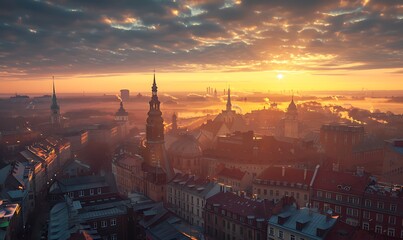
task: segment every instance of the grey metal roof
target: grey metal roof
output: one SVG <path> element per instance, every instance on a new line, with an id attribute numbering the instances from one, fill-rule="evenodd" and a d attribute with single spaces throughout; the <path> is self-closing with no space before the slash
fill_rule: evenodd
<path id="1" fill-rule="evenodd" d="M 311 239 L 320 240 L 325 238 L 323 237 L 316 236 L 318 228 L 324 230 L 329 230 L 337 223 L 337 218 L 331 218 L 327 220 L 325 215 L 319 213 L 314 211 L 307 208 L 296 209 L 294 206 L 288 208 L 279 215 L 273 215 L 269 220 L 269 225 L 271 225 L 288 230 L 288 231 L 295 232 L 299 234 L 304 235 Z M 289 214 L 289 218 L 282 225 L 278 224 L 278 217 L 285 216 Z M 298 222 L 307 224 L 300 231 L 296 229 L 296 223 Z"/>

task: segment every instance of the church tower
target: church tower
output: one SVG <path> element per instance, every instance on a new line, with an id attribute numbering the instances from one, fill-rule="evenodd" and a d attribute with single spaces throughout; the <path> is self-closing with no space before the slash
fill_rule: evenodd
<path id="1" fill-rule="evenodd" d="M 230 94 L 230 88 L 228 88 L 228 93 L 226 107 L 226 111 L 228 112 L 232 111 L 231 97 Z"/>
<path id="2" fill-rule="evenodd" d="M 176 113 L 173 113 L 172 118 L 172 132 L 175 132 L 175 134 L 178 130 L 177 117 Z"/>
<path id="3" fill-rule="evenodd" d="M 120 107 L 116 113 L 115 114 L 115 121 L 120 122 L 127 122 L 129 120 L 128 115 L 129 115 L 127 111 L 124 109 L 123 105 L 123 101 L 120 101 Z"/>
<path id="4" fill-rule="evenodd" d="M 285 114 L 284 123 L 284 136 L 286 137 L 293 138 L 297 138 L 299 137 L 299 133 L 298 124 L 299 126 L 298 119 L 298 113 L 296 105 L 293 100 L 293 96 L 292 95 L 292 100 L 289 105 Z"/>
<path id="5" fill-rule="evenodd" d="M 149 107 L 148 116 L 146 124 L 146 146 L 147 150 L 146 163 L 150 166 L 157 167 L 161 166 L 165 171 L 167 175 L 167 179 L 170 179 L 172 176 L 172 171 L 166 152 L 165 148 L 164 133 L 164 122 L 162 117 L 162 113 L 160 109 L 160 102 L 158 98 L 157 91 L 157 86 L 155 76 L 154 72 L 154 76 L 152 88 L 152 94 L 151 99 L 149 102 Z"/>
<path id="6" fill-rule="evenodd" d="M 52 103 L 50 108 L 51 110 L 51 123 L 52 127 L 57 128 L 61 127 L 61 121 L 60 108 L 58 104 L 57 103 L 57 99 L 55 91 L 55 87 L 54 78 L 53 76 L 53 88 Z"/>

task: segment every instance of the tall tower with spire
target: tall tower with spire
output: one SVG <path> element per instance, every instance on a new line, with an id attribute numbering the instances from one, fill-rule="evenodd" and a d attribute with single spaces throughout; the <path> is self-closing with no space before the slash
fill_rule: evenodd
<path id="1" fill-rule="evenodd" d="M 172 118 L 172 130 L 173 132 L 177 132 L 178 128 L 177 120 L 177 116 L 176 113 L 173 113 Z"/>
<path id="2" fill-rule="evenodd" d="M 227 94 L 228 92 L 226 107 L 226 111 L 228 112 L 232 111 L 231 97 L 230 92 L 230 88 L 228 88 Z"/>
<path id="3" fill-rule="evenodd" d="M 152 88 L 152 94 L 151 99 L 149 102 L 149 107 L 148 116 L 146 124 L 146 144 L 147 156 L 145 156 L 146 162 L 148 165 L 156 167 L 161 166 L 165 171 L 169 180 L 172 175 L 172 170 L 166 153 L 164 137 L 164 121 L 162 117 L 162 113 L 160 109 L 160 102 L 158 98 L 157 92 L 158 88 L 156 82 L 155 75 L 154 71 L 154 76 Z"/>
<path id="4" fill-rule="evenodd" d="M 57 103 L 57 99 L 55 89 L 54 76 L 53 78 L 53 86 L 52 103 L 50 108 L 51 110 L 51 121 L 52 127 L 56 128 L 61 127 L 61 121 L 60 108 L 58 104 Z"/>
<path id="5" fill-rule="evenodd" d="M 298 138 L 299 136 L 299 130 L 298 113 L 296 105 L 294 102 L 293 98 L 293 94 L 292 96 L 292 99 L 289 105 L 285 114 L 284 123 L 284 136 L 287 137 L 294 138 Z"/>

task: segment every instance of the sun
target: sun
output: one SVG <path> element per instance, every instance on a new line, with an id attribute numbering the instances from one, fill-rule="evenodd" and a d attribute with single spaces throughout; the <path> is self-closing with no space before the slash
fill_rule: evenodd
<path id="1" fill-rule="evenodd" d="M 279 73 L 277 75 L 277 79 L 279 80 L 283 79 L 284 75 L 283 77 L 283 74 Z"/>

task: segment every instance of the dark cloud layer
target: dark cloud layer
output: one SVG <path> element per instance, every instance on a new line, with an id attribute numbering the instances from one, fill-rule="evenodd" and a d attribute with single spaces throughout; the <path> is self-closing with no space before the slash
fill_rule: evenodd
<path id="1" fill-rule="evenodd" d="M 184 1 L 148 0 L 94 0 L 31 1 L 25 0 L 2 0 L 0 4 L 0 77 L 11 76 L 20 77 L 45 74 L 94 74 L 147 71 L 156 68 L 162 71 L 193 71 L 197 70 L 232 71 L 247 71 L 276 69 L 291 70 L 315 70 L 403 68 L 403 3 L 398 0 L 327 1 L 319 0 L 225 0 L 221 1 L 205 0 Z"/>

